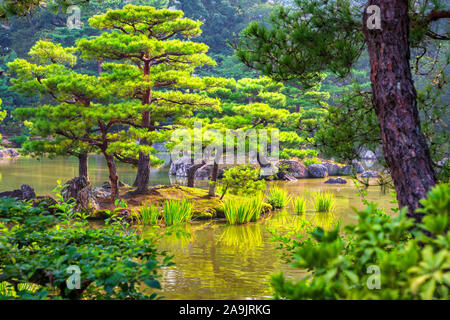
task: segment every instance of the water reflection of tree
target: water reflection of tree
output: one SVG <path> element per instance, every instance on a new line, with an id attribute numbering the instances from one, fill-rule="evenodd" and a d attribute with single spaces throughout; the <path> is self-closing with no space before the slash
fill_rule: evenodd
<path id="1" fill-rule="evenodd" d="M 260 226 L 257 224 L 246 224 L 248 225 L 234 226 L 229 226 L 225 227 L 223 232 L 217 243 L 227 246 L 231 246 L 239 250 L 248 250 L 254 247 L 263 245 L 263 238 Z"/>

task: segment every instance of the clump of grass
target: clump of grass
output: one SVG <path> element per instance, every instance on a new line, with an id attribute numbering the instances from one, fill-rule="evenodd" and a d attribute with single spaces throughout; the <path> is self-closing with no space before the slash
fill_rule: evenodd
<path id="1" fill-rule="evenodd" d="M 248 200 L 243 200 L 229 199 L 224 202 L 224 213 L 227 220 L 229 224 L 244 224 L 250 222 L 256 222 L 261 213 L 263 204 L 263 200 L 262 196 L 256 196 Z"/>
<path id="2" fill-rule="evenodd" d="M 163 205 L 163 214 L 165 223 L 169 226 L 182 223 L 189 222 L 192 217 L 193 213 L 193 205 L 186 198 L 181 201 L 175 200 L 166 200 Z"/>
<path id="3" fill-rule="evenodd" d="M 149 204 L 145 201 L 144 204 L 141 208 L 140 213 L 140 220 L 143 225 L 154 225 L 158 224 L 161 216 L 161 208 L 153 205 L 151 203 Z"/>
<path id="4" fill-rule="evenodd" d="M 334 196 L 332 193 L 326 192 L 318 192 L 314 194 L 313 203 L 316 211 L 321 212 L 329 212 L 333 210 L 335 205 L 335 201 Z"/>
<path id="5" fill-rule="evenodd" d="M 302 214 L 306 212 L 306 199 L 303 197 L 296 197 L 294 200 L 294 208 L 296 213 L 298 214 Z"/>
<path id="6" fill-rule="evenodd" d="M 274 187 L 268 191 L 266 198 L 268 203 L 271 204 L 274 209 L 279 209 L 283 208 L 287 206 L 291 200 L 291 198 L 286 191 L 281 189 L 277 187 Z"/>

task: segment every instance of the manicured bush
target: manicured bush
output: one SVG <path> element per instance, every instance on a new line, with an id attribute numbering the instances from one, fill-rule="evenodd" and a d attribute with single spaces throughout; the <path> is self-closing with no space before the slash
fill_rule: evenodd
<path id="1" fill-rule="evenodd" d="M 248 165 L 239 165 L 241 166 L 236 166 L 225 171 L 222 181 L 221 191 L 222 193 L 221 200 L 227 192 L 234 195 L 250 196 L 254 196 L 260 191 L 265 189 L 266 185 L 265 181 L 260 179 L 260 170 Z"/>

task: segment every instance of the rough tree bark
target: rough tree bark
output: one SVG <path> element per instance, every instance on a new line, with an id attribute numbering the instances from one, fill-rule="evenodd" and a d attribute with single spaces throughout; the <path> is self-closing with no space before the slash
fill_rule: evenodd
<path id="1" fill-rule="evenodd" d="M 81 177 L 85 177 L 89 182 L 88 169 L 88 163 L 89 155 L 86 151 L 86 153 L 82 153 L 78 155 L 79 164 L 78 173 L 79 171 L 78 176 Z"/>
<path id="2" fill-rule="evenodd" d="M 425 197 L 427 192 L 435 185 L 437 181 L 432 165 L 429 149 L 421 129 L 417 106 L 417 95 L 411 75 L 410 62 L 408 1 L 404 0 L 369 0 L 365 6 L 376 5 L 381 8 L 381 30 L 367 28 L 366 22 L 369 15 L 365 9 L 363 20 L 363 30 L 368 47 L 371 67 L 371 77 L 373 96 L 373 103 L 379 122 L 385 159 L 392 176 L 397 195 L 399 206 L 409 208 L 408 215 L 420 222 L 423 216 L 414 212 L 419 206 L 419 200 Z"/>
<path id="3" fill-rule="evenodd" d="M 137 187 L 136 192 L 139 193 L 146 192 L 149 181 L 150 173 L 150 157 L 141 151 L 139 154 L 138 167 L 136 178 L 133 184 L 134 187 Z"/>
<path id="4" fill-rule="evenodd" d="M 119 179 L 117 173 L 114 157 L 113 155 L 108 154 L 104 154 L 106 160 L 109 172 L 109 176 L 111 187 L 111 197 L 113 201 L 119 198 Z"/>
<path id="5" fill-rule="evenodd" d="M 214 161 L 213 166 L 213 170 L 211 174 L 211 179 L 209 189 L 209 196 L 214 197 L 215 195 L 218 173 L 219 166 L 217 162 L 218 161 Z"/>
<path id="6" fill-rule="evenodd" d="M 136 193 L 142 193 L 146 191 L 148 186 L 150 174 L 150 156 L 142 152 L 139 152 L 138 169 L 137 175 L 133 186 L 137 188 Z M 151 120 L 151 116 L 149 111 L 144 111 L 142 114 L 142 128 L 150 130 Z M 142 98 L 142 105 L 150 105 L 152 102 L 152 92 L 151 88 L 147 88 Z M 150 62 L 146 61 L 144 64 L 144 77 L 150 77 Z M 139 144 L 146 145 L 150 145 L 146 139 L 142 139 Z"/>

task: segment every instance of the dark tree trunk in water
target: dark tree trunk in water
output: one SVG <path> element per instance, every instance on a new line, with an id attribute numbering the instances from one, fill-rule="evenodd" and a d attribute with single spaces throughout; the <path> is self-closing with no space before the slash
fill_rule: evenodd
<path id="1" fill-rule="evenodd" d="M 205 163 L 206 162 L 203 162 L 199 164 L 195 164 L 188 169 L 187 171 L 188 179 L 187 186 L 193 188 L 195 184 L 195 177 L 196 173 L 200 167 L 201 168 Z"/>
<path id="2" fill-rule="evenodd" d="M 367 10 L 364 11 L 363 28 L 368 47 L 371 67 L 371 79 L 373 95 L 373 103 L 379 122 L 385 158 L 394 182 L 399 206 L 409 208 L 408 216 L 415 218 L 417 222 L 421 221 L 422 215 L 413 213 L 419 206 L 419 200 L 425 197 L 427 192 L 436 184 L 436 177 L 432 165 L 429 149 L 424 136 L 421 131 L 416 99 L 417 95 L 411 75 L 410 64 L 409 31 L 408 0 L 370 0 L 366 5 L 366 9 L 370 5 L 378 5 L 381 10 L 381 30 L 368 30 L 366 22 L 368 17 Z"/>
<path id="3" fill-rule="evenodd" d="M 212 174 L 211 175 L 211 183 L 209 187 L 209 196 L 213 197 L 214 195 L 215 197 L 216 184 L 217 180 L 218 172 L 219 167 L 217 162 L 215 161 L 214 161 Z"/>
<path id="4" fill-rule="evenodd" d="M 117 173 L 114 157 L 113 155 L 105 154 L 104 154 L 107 164 L 109 172 L 109 176 L 111 187 L 111 196 L 112 200 L 115 200 L 119 198 L 119 179 Z"/>
<path id="5" fill-rule="evenodd" d="M 79 165 L 79 170 L 78 176 L 81 177 L 85 177 L 89 182 L 88 169 L 88 164 L 89 154 L 87 153 L 82 153 L 78 155 Z"/>

